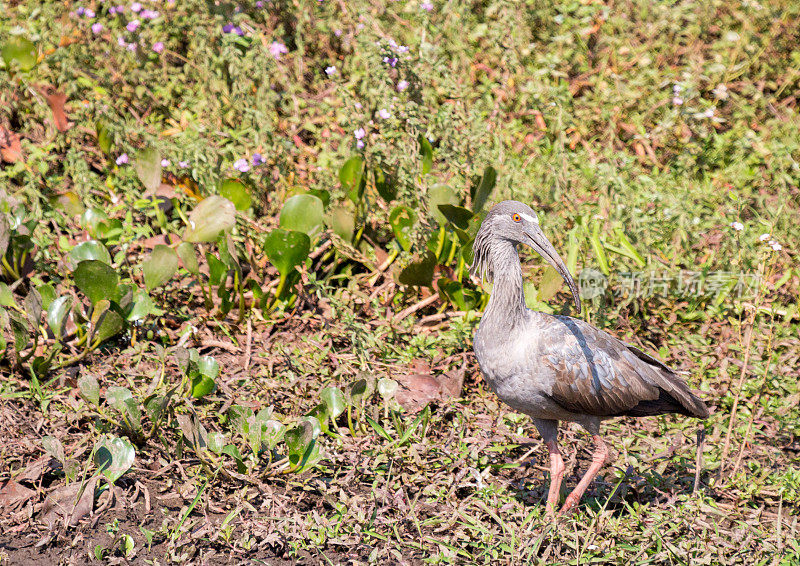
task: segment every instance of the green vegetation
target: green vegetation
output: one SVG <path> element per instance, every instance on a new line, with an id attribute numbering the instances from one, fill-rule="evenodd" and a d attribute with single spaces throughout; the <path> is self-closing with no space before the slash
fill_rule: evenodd
<path id="1" fill-rule="evenodd" d="M 0 564 L 30 561 L 172 563 L 290 563 L 795 564 L 799 561 L 800 281 L 796 249 L 800 236 L 800 7 L 788 0 L 661 3 L 529 2 L 217 2 L 67 3 L 0 0 L 0 477 Z M 651 352 L 683 373 L 715 410 L 706 423 L 673 417 L 611 420 L 604 428 L 617 455 L 576 512 L 553 525 L 544 520 L 545 452 L 527 417 L 512 412 L 486 390 L 471 352 L 471 337 L 491 289 L 469 274 L 472 239 L 491 204 L 506 197 L 525 201 L 538 211 L 545 231 L 583 285 L 586 320 Z M 575 314 L 556 272 L 525 251 L 526 299 L 533 309 Z M 562 440 L 574 481 L 587 465 L 587 439 L 570 428 Z"/>

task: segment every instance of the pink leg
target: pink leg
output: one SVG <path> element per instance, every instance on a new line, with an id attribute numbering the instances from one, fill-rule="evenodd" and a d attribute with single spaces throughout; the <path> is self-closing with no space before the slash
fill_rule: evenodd
<path id="1" fill-rule="evenodd" d="M 591 482 L 606 462 L 609 454 L 608 450 L 602 438 L 598 435 L 594 435 L 593 439 L 595 443 L 595 450 L 592 458 L 592 462 L 587 471 L 576 487 L 567 497 L 563 506 L 560 511 L 562 513 L 568 511 L 573 507 L 577 505 Z"/>
<path id="2" fill-rule="evenodd" d="M 559 501 L 560 493 L 560 489 L 565 469 L 564 463 L 556 442 L 546 442 L 550 455 L 551 479 L 548 495 L 546 515 L 552 519 L 555 515 L 555 511 Z"/>

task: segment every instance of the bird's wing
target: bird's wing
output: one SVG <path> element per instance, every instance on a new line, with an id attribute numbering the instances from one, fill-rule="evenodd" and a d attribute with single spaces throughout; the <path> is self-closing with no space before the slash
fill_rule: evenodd
<path id="1" fill-rule="evenodd" d="M 675 412 L 693 416 L 704 417 L 708 415 L 708 410 L 701 400 L 691 393 L 687 386 L 670 368 L 643 352 L 580 320 L 567 317 L 549 317 L 541 331 L 541 358 L 544 364 L 554 371 L 555 377 L 551 394 L 552 399 L 563 408 L 572 412 L 604 417 L 625 415 L 642 416 Z"/>

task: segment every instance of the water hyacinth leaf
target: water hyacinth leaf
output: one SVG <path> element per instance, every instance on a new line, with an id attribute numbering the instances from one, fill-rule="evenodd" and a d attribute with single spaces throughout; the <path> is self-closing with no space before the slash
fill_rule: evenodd
<path id="1" fill-rule="evenodd" d="M 378 380 L 377 387 L 378 392 L 385 401 L 393 398 L 398 388 L 398 382 L 390 378 L 382 378 Z"/>
<path id="2" fill-rule="evenodd" d="M 343 413 L 346 407 L 346 403 L 344 395 L 338 387 L 327 387 L 320 392 L 320 398 L 327 407 L 329 413 L 334 420 L 341 414 Z"/>
<path id="3" fill-rule="evenodd" d="M 385 170 L 378 168 L 374 174 L 374 180 L 376 189 L 381 197 L 388 203 L 395 199 L 397 195 L 397 180 L 396 173 L 384 171 Z"/>
<path id="4" fill-rule="evenodd" d="M 96 208 L 87 208 L 82 215 L 82 224 L 90 233 L 94 233 L 96 228 L 99 223 L 108 219 L 108 215 L 100 209 Z"/>
<path id="5" fill-rule="evenodd" d="M 226 434 L 219 432 L 211 432 L 208 436 L 208 446 L 209 450 L 218 455 L 222 453 L 223 448 L 224 448 L 227 441 Z"/>
<path id="6" fill-rule="evenodd" d="M 321 431 L 321 427 L 317 419 L 313 417 L 306 417 L 293 427 L 287 430 L 284 435 L 284 439 L 286 443 L 289 461 L 293 468 L 300 469 L 304 467 L 313 456 L 317 443 L 316 439 Z"/>
<path id="7" fill-rule="evenodd" d="M 254 416 L 253 410 L 248 407 L 237 405 L 232 405 L 228 411 L 227 418 L 228 426 L 234 431 L 246 437 L 249 431 L 248 419 Z"/>
<path id="8" fill-rule="evenodd" d="M 324 224 L 324 206 L 322 202 L 318 197 L 308 194 L 303 194 L 290 197 L 284 204 L 280 214 L 279 224 L 281 228 L 306 233 L 312 238 L 316 237 L 323 230 Z"/>
<path id="9" fill-rule="evenodd" d="M 232 202 L 238 211 L 245 211 L 250 208 L 252 201 L 251 197 L 244 183 L 236 179 L 226 179 L 220 183 L 218 189 L 219 195 Z"/>
<path id="10" fill-rule="evenodd" d="M 218 363 L 212 356 L 200 356 L 197 361 L 197 367 L 201 374 L 210 378 L 214 379 L 218 376 L 220 368 Z"/>
<path id="11" fill-rule="evenodd" d="M 216 386 L 214 379 L 204 375 L 198 375 L 192 382 L 192 386 L 191 393 L 194 398 L 199 399 L 213 392 Z"/>
<path id="12" fill-rule="evenodd" d="M 418 137 L 418 141 L 420 146 L 419 151 L 422 161 L 422 175 L 425 175 L 431 171 L 433 162 L 433 149 L 430 141 L 421 134 Z"/>
<path id="13" fill-rule="evenodd" d="M 157 244 L 153 249 L 150 256 L 142 263 L 142 268 L 146 290 L 150 291 L 166 283 L 176 272 L 178 268 L 178 255 L 174 249 L 164 244 Z"/>
<path id="14" fill-rule="evenodd" d="M 147 190 L 154 191 L 161 185 L 161 173 L 162 167 L 160 154 L 158 150 L 152 147 L 147 147 L 138 152 L 135 159 L 134 167 L 138 177 Z"/>
<path id="15" fill-rule="evenodd" d="M 293 268 L 301 264 L 308 256 L 310 249 L 310 238 L 306 233 L 281 229 L 272 230 L 266 237 L 264 247 L 268 259 L 279 272 L 282 277 L 286 277 Z"/>
<path id="16" fill-rule="evenodd" d="M 9 287 L 4 283 L 0 281 L 0 306 L 7 307 L 11 307 L 17 305 L 13 298 L 13 295 Z"/>
<path id="17" fill-rule="evenodd" d="M 215 241 L 222 232 L 231 228 L 235 225 L 236 210 L 234 204 L 226 198 L 216 195 L 212 195 L 200 202 L 189 215 L 189 226 L 184 234 L 183 240 L 191 243 L 210 242 Z"/>
<path id="18" fill-rule="evenodd" d="M 428 251 L 419 259 L 414 261 L 405 267 L 400 273 L 397 280 L 403 285 L 416 286 L 432 286 L 433 275 L 436 264 L 436 257 L 432 252 Z"/>
<path id="19" fill-rule="evenodd" d="M 124 402 L 129 399 L 133 399 L 133 394 L 128 388 L 117 386 L 109 386 L 106 391 L 106 400 L 109 405 L 115 408 L 121 407 Z"/>
<path id="20" fill-rule="evenodd" d="M 247 473 L 247 468 L 244 462 L 238 447 L 232 444 L 227 444 L 222 448 L 222 453 L 227 455 L 234 459 L 237 465 L 237 471 L 242 474 Z"/>
<path id="21" fill-rule="evenodd" d="M 194 245 L 189 242 L 184 241 L 177 246 L 176 251 L 185 269 L 194 276 L 199 276 L 199 265 L 194 247 Z"/>
<path id="22" fill-rule="evenodd" d="M 496 185 L 497 173 L 496 169 L 491 166 L 487 166 L 484 171 L 480 181 L 477 185 L 473 185 L 471 193 L 473 211 L 477 213 L 481 211 L 488 200 Z"/>
<path id="23" fill-rule="evenodd" d="M 56 338 L 60 339 L 64 337 L 66 324 L 72 305 L 73 297 L 66 295 L 56 298 L 51 304 L 48 310 L 46 319 L 51 331 Z"/>
<path id="24" fill-rule="evenodd" d="M 118 297 L 118 286 L 119 278 L 116 272 L 107 264 L 98 260 L 86 260 L 79 262 L 73 274 L 75 284 L 89 299 L 93 305 L 99 301 L 106 298 L 116 300 Z"/>
<path id="25" fill-rule="evenodd" d="M 78 245 L 70 251 L 70 257 L 76 264 L 85 260 L 98 260 L 110 265 L 112 262 L 110 254 L 104 244 L 96 240 L 89 240 Z"/>
<path id="26" fill-rule="evenodd" d="M 114 483 L 124 474 L 129 470 L 133 463 L 135 458 L 135 451 L 133 446 L 127 438 L 121 438 L 117 437 L 111 438 L 105 437 L 95 446 L 94 461 L 100 471 L 110 483 Z"/>
<path id="27" fill-rule="evenodd" d="M 327 223 L 333 232 L 347 242 L 351 243 L 355 233 L 355 217 L 353 211 L 344 206 L 337 206 L 330 209 L 327 216 Z"/>
<path id="28" fill-rule="evenodd" d="M 10 320 L 11 328 L 15 340 L 14 345 L 17 352 L 20 352 L 26 348 L 29 342 L 27 321 L 23 318 L 21 314 L 15 311 L 11 311 L 7 313 Z"/>
<path id="29" fill-rule="evenodd" d="M 403 205 L 399 205 L 390 212 L 389 219 L 389 223 L 398 242 L 405 251 L 409 251 L 411 247 L 411 232 L 417 220 L 417 215 L 415 211 L 409 207 Z"/>
<path id="30" fill-rule="evenodd" d="M 314 196 L 318 198 L 322 201 L 324 207 L 327 208 L 330 203 L 330 192 L 326 190 L 322 189 L 310 189 L 307 194 Z"/>
<path id="31" fill-rule="evenodd" d="M 448 204 L 444 204 L 437 206 L 442 215 L 451 223 L 462 230 L 466 231 L 469 227 L 470 221 L 474 215 L 470 210 L 459 206 Z"/>
<path id="32" fill-rule="evenodd" d="M 128 322 L 133 322 L 141 320 L 153 313 L 156 312 L 156 306 L 149 294 L 150 293 L 140 289 L 133 293 L 128 313 L 126 318 Z"/>
<path id="33" fill-rule="evenodd" d="M 209 282 L 211 285 L 218 286 L 222 283 L 228 272 L 228 266 L 210 252 L 206 252 L 206 258 L 209 268 Z"/>
<path id="34" fill-rule="evenodd" d="M 440 278 L 437 282 L 437 287 L 443 298 L 455 306 L 458 310 L 463 311 L 473 310 L 477 305 L 480 299 L 480 295 L 471 289 L 467 288 L 460 282 L 445 278 Z"/>
<path id="35" fill-rule="evenodd" d="M 43 307 L 42 298 L 38 291 L 34 288 L 31 288 L 24 300 L 24 308 L 30 322 L 34 331 L 38 330 L 38 324 L 41 317 Z"/>
<path id="36" fill-rule="evenodd" d="M 21 35 L 8 37 L 0 49 L 0 54 L 7 68 L 16 67 L 23 71 L 29 71 L 37 64 L 37 49 L 34 43 Z"/>
<path id="37" fill-rule="evenodd" d="M 455 190 L 444 184 L 438 183 L 431 186 L 428 191 L 428 204 L 430 213 L 440 225 L 445 223 L 446 219 L 438 207 L 446 204 L 455 205 L 459 205 L 459 197 Z"/>
<path id="38" fill-rule="evenodd" d="M 100 404 L 99 387 L 99 382 L 93 374 L 85 374 L 78 379 L 77 383 L 80 396 L 85 400 L 97 406 Z"/>
<path id="39" fill-rule="evenodd" d="M 363 172 L 363 159 L 359 156 L 353 156 L 344 163 L 339 172 L 339 179 L 342 186 L 348 193 L 354 190 L 356 190 L 361 183 Z"/>
<path id="40" fill-rule="evenodd" d="M 94 236 L 100 239 L 108 241 L 112 243 L 118 242 L 119 236 L 122 234 L 123 228 L 121 220 L 114 218 L 98 222 L 93 232 Z"/>
<path id="41" fill-rule="evenodd" d="M 122 316 L 113 307 L 105 309 L 100 319 L 93 336 L 93 346 L 98 345 L 112 337 L 117 335 L 123 331 L 125 327 L 125 322 Z"/>

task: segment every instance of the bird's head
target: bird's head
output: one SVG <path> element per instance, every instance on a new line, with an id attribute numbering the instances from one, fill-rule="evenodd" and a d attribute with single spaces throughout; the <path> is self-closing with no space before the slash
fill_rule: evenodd
<path id="1" fill-rule="evenodd" d="M 492 263 L 492 248 L 508 242 L 514 245 L 523 244 L 532 248 L 554 267 L 571 289 L 576 307 L 581 312 L 581 304 L 578 288 L 565 264 L 549 241 L 542 232 L 537 214 L 527 205 L 517 201 L 507 200 L 497 204 L 492 208 L 483 221 L 473 244 L 474 259 L 471 269 L 472 274 L 493 281 L 495 267 Z"/>

